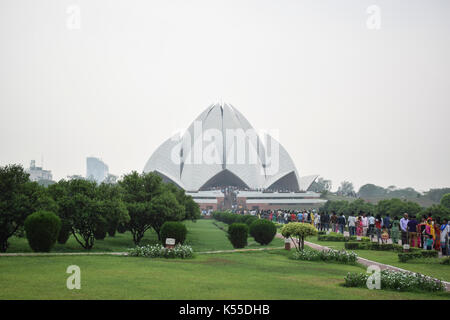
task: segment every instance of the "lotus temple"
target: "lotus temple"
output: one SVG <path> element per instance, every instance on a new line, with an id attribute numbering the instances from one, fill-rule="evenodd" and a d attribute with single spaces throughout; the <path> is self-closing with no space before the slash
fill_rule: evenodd
<path id="1" fill-rule="evenodd" d="M 183 134 L 170 137 L 155 150 L 145 165 L 144 172 L 154 172 L 161 176 L 163 181 L 172 183 L 181 188 L 197 202 L 202 210 L 216 210 L 231 209 L 244 210 L 297 209 L 317 207 L 324 202 L 318 193 L 307 191 L 318 175 L 300 176 L 294 163 L 286 149 L 269 133 L 258 133 L 244 116 L 232 105 L 224 103 L 218 103 L 210 106 L 199 115 Z"/>

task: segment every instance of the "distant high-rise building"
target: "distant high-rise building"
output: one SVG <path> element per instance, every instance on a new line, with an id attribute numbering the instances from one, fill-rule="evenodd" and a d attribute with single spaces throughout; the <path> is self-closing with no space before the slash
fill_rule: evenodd
<path id="1" fill-rule="evenodd" d="M 45 170 L 44 171 L 42 167 L 37 167 L 35 163 L 35 160 L 31 160 L 30 165 L 30 169 L 29 167 L 26 171 L 31 176 L 29 177 L 31 181 L 38 181 L 36 182 L 43 180 L 52 180 L 52 174 L 50 170 Z"/>
<path id="2" fill-rule="evenodd" d="M 97 158 L 93 157 L 87 157 L 86 161 L 87 167 L 86 179 L 91 180 L 98 182 L 96 183 L 101 183 L 108 177 L 109 173 L 109 169 L 107 165 L 101 160 Z"/>

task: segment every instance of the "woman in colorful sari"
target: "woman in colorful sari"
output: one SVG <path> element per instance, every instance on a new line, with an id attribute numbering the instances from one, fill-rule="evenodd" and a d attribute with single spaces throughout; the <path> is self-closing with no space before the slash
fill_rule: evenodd
<path id="1" fill-rule="evenodd" d="M 434 224 L 435 232 L 435 240 L 434 249 L 440 251 L 440 232 L 441 234 L 440 225 L 440 220 L 441 219 L 437 218 Z"/>
<path id="2" fill-rule="evenodd" d="M 398 244 L 400 233 L 399 227 L 400 225 L 399 220 L 397 216 L 395 216 L 393 221 L 392 224 L 391 233 L 392 243 L 394 244 Z"/>
<path id="3" fill-rule="evenodd" d="M 362 221 L 361 216 L 359 216 L 355 224 L 356 224 L 356 234 L 357 236 L 361 236 L 362 234 L 363 229 L 363 225 Z"/>
<path id="4" fill-rule="evenodd" d="M 425 233 L 430 236 L 433 240 L 433 244 L 436 238 L 435 235 L 435 230 L 434 226 L 432 222 L 432 219 L 428 218 L 430 219 L 427 219 L 426 227 L 425 229 Z"/>
<path id="5" fill-rule="evenodd" d="M 418 243 L 420 248 L 425 249 L 424 243 L 426 239 L 426 237 L 424 237 L 425 233 L 426 223 L 426 219 L 425 215 L 424 215 L 421 220 L 421 221 L 417 226 L 418 239 Z"/>

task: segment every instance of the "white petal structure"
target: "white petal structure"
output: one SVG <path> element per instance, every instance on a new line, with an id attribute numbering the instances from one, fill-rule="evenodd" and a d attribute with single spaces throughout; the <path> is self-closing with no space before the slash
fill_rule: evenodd
<path id="1" fill-rule="evenodd" d="M 262 189 L 289 190 L 294 191 L 305 190 L 294 164 L 286 150 L 272 137 L 266 135 L 267 144 L 263 143 L 257 133 L 242 114 L 229 104 L 213 104 L 200 114 L 195 121 L 191 124 L 182 137 L 173 137 L 165 141 L 152 155 L 145 166 L 144 172 L 156 172 L 163 177 L 164 181 L 171 182 L 188 191 L 206 190 L 217 187 L 235 186 L 244 189 Z"/>

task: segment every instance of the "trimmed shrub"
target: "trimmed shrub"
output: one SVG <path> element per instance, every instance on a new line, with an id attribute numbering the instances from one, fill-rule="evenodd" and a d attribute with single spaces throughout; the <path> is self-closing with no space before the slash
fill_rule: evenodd
<path id="1" fill-rule="evenodd" d="M 259 220 L 256 216 L 248 215 L 243 215 L 242 217 L 241 215 L 237 222 L 245 223 L 249 226 L 254 222 Z"/>
<path id="2" fill-rule="evenodd" d="M 32 214 L 27 217 L 24 224 L 25 228 L 26 234 L 29 244 L 33 251 L 38 252 L 49 252 L 54 245 L 58 237 L 59 232 L 61 228 L 61 221 L 59 217 L 52 212 L 46 211 L 39 211 Z"/>
<path id="3" fill-rule="evenodd" d="M 398 257 L 400 262 L 406 262 L 413 259 L 422 258 L 422 255 L 420 253 L 406 252 L 404 253 L 398 253 Z"/>
<path id="4" fill-rule="evenodd" d="M 421 254 L 424 258 L 438 258 L 439 256 L 439 255 L 438 251 L 434 250 L 423 250 L 422 249 Z"/>
<path id="5" fill-rule="evenodd" d="M 258 219 L 254 221 L 250 224 L 249 230 L 250 234 L 255 240 L 257 242 L 262 245 L 266 245 L 270 243 L 274 238 L 276 234 L 277 230 L 277 229 L 273 222 L 266 220 L 262 219 Z"/>
<path id="6" fill-rule="evenodd" d="M 346 242 L 344 245 L 345 249 L 352 250 L 365 250 L 370 249 L 370 243 L 364 242 Z"/>
<path id="7" fill-rule="evenodd" d="M 444 258 L 439 262 L 442 264 L 446 265 L 450 265 L 450 257 L 446 257 Z"/>
<path id="8" fill-rule="evenodd" d="M 57 242 L 60 244 L 65 244 L 69 238 L 70 237 L 71 227 L 70 223 L 69 223 L 66 221 L 62 221 L 61 226 L 61 228 L 58 235 Z"/>
<path id="9" fill-rule="evenodd" d="M 333 233 L 327 234 L 318 235 L 318 241 L 331 241 L 336 242 L 345 241 L 356 240 L 356 236 L 350 236 L 352 237 L 345 236 L 341 234 L 332 232 Z"/>
<path id="10" fill-rule="evenodd" d="M 304 248 L 304 241 L 308 236 L 312 236 L 317 235 L 318 230 L 313 226 L 309 224 L 298 222 L 291 222 L 284 225 L 281 230 L 281 234 L 286 238 L 297 239 L 294 242 L 297 251 L 302 251 Z"/>
<path id="11" fill-rule="evenodd" d="M 94 234 L 94 238 L 97 240 L 102 240 L 106 237 L 108 225 L 106 221 L 103 217 L 99 217 L 97 222 L 95 225 Z"/>
<path id="12" fill-rule="evenodd" d="M 164 244 L 165 246 L 166 238 L 174 238 L 176 244 L 183 244 L 186 238 L 187 233 L 187 229 L 185 225 L 183 223 L 179 222 L 172 221 L 168 221 L 163 224 L 161 228 L 160 235 L 163 246 Z"/>
<path id="13" fill-rule="evenodd" d="M 228 238 L 232 244 L 234 248 L 244 248 L 247 244 L 248 233 L 249 229 L 247 225 L 248 224 L 240 223 L 232 223 L 228 228 Z"/>

